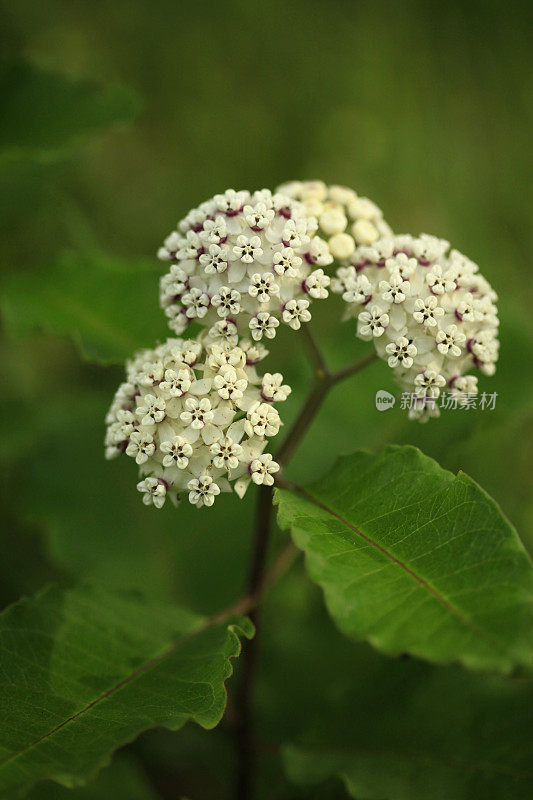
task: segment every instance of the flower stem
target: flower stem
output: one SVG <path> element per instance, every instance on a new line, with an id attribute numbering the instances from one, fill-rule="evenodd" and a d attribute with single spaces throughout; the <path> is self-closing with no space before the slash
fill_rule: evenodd
<path id="1" fill-rule="evenodd" d="M 242 676 L 236 700 L 236 705 L 238 713 L 236 730 L 238 753 L 238 768 L 236 790 L 236 797 L 246 800 L 251 797 L 252 789 L 253 747 L 252 720 L 252 693 L 256 669 L 259 621 L 259 606 L 251 612 L 250 617 L 255 627 L 255 635 L 243 650 L 242 665 Z M 258 498 L 256 512 L 256 532 L 248 581 L 248 594 L 253 597 L 257 594 L 263 578 L 273 510 L 272 499 L 273 490 L 271 486 L 261 485 L 258 491 Z"/>
<path id="2" fill-rule="evenodd" d="M 376 353 L 372 352 L 337 372 L 331 372 L 308 326 L 303 326 L 304 339 L 310 359 L 315 371 L 315 383 L 293 425 L 275 457 L 281 468 L 286 466 L 301 442 L 329 392 L 336 384 L 355 374 L 376 359 Z M 252 709 L 253 688 L 256 670 L 259 624 L 259 609 L 256 603 L 250 616 L 255 626 L 255 635 L 243 652 L 241 682 L 236 700 L 237 720 L 236 730 L 238 752 L 237 775 L 235 794 L 236 800 L 250 800 L 253 792 L 253 765 L 254 751 Z M 272 502 L 273 488 L 263 485 L 259 487 L 256 513 L 255 536 L 248 581 L 248 597 L 257 597 L 263 583 L 273 510 Z"/>
<path id="3" fill-rule="evenodd" d="M 374 361 L 377 356 L 376 352 L 372 352 L 336 372 L 331 373 L 326 369 L 322 376 L 318 376 L 314 387 L 308 396 L 306 401 L 276 456 L 276 460 L 282 468 L 287 464 L 302 440 L 329 392 L 336 384 L 352 376 Z"/>

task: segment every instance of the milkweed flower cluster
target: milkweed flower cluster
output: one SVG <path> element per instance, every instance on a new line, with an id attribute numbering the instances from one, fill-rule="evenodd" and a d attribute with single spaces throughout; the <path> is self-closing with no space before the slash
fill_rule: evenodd
<path id="1" fill-rule="evenodd" d="M 126 380 L 118 389 L 106 418 L 105 454 L 109 459 L 124 453 L 137 462 L 141 480 L 136 484 L 145 504 L 161 508 L 168 497 L 175 505 L 184 493 L 196 507 L 211 506 L 220 492 L 233 490 L 242 498 L 250 482 L 271 486 L 280 467 L 266 450 L 268 440 L 277 434 L 282 423 L 274 404 L 286 400 L 291 390 L 279 372 L 259 374 L 256 366 L 268 353 L 264 344 L 274 338 L 281 321 L 295 331 L 311 319 L 311 300 L 328 298 L 329 289 L 341 295 L 346 304 L 345 318 L 357 318 L 357 336 L 373 342 L 379 356 L 387 362 L 400 386 L 414 398 L 409 415 L 422 421 L 440 413 L 436 400 L 444 388 L 466 404 L 477 391 L 477 376 L 469 374 L 473 368 L 492 376 L 498 356 L 497 296 L 473 262 L 434 236 L 393 236 L 378 206 L 350 189 L 317 181 L 295 181 L 281 185 L 276 193 L 227 190 L 192 210 L 165 240 L 157 255 L 170 266 L 160 282 L 160 301 L 174 333 L 179 337 L 193 321 L 201 327 L 196 339 L 171 338 L 152 349 L 141 350 L 126 365 Z M 325 271 L 335 260 L 337 269 L 333 279 Z"/>
<path id="2" fill-rule="evenodd" d="M 343 186 L 334 185 L 328 186 L 321 181 L 293 181 L 278 186 L 278 191 L 295 199 L 303 204 L 309 216 L 317 219 L 319 225 L 318 232 L 327 242 L 332 255 L 338 261 L 343 263 L 350 259 L 358 246 L 369 245 L 382 237 L 391 235 L 392 231 L 383 218 L 383 213 L 372 201 L 365 197 L 359 197 L 354 190 Z"/>
<path id="3" fill-rule="evenodd" d="M 137 486 L 145 504 L 162 507 L 167 497 L 175 504 L 184 492 L 196 507 L 211 506 L 219 492 L 233 489 L 242 497 L 249 483 L 272 485 L 279 466 L 265 449 L 269 439 L 277 434 L 282 424 L 274 403 L 285 400 L 291 391 L 280 373 L 259 375 L 254 364 L 268 352 L 249 341 L 243 341 L 240 346 L 222 345 L 195 340 L 169 339 L 163 344 L 137 353 L 126 366 L 126 381 L 119 387 L 107 416 L 106 457 L 112 459 L 123 452 L 137 462 L 141 479 Z"/>
<path id="4" fill-rule="evenodd" d="M 404 235 L 383 238 L 371 245 L 357 248 L 348 265 L 339 268 L 332 282 L 331 290 L 341 295 L 348 307 L 345 318 L 356 317 L 358 338 L 373 341 L 378 354 L 391 367 L 400 386 L 414 395 L 416 399 L 409 416 L 423 420 L 440 414 L 436 401 L 444 386 L 457 395 L 460 403 L 466 396 L 477 393 L 477 377 L 466 373 L 475 367 L 486 375 L 494 375 L 498 353 L 498 333 L 497 296 L 473 262 L 456 250 L 450 250 L 448 241 L 427 235 L 417 237 Z"/>
<path id="5" fill-rule="evenodd" d="M 160 281 L 160 301 L 173 331 L 180 336 L 193 320 L 208 328 L 212 339 L 223 338 L 236 343 L 239 335 L 251 336 L 254 341 L 274 338 L 281 321 L 296 330 L 311 318 L 310 307 L 312 300 L 327 298 L 330 279 L 323 269 L 333 262 L 327 243 L 317 235 L 318 221 L 306 213 L 302 205 L 288 197 L 265 189 L 254 193 L 230 190 L 216 196 L 191 211 L 178 225 L 178 229 L 167 237 L 158 252 L 158 258 L 170 262 L 169 270 Z"/>

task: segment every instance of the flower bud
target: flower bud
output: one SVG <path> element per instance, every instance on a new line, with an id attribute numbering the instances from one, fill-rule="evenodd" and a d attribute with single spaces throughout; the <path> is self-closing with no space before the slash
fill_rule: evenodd
<path id="1" fill-rule="evenodd" d="M 363 245 L 369 245 L 381 237 L 391 235 L 391 230 L 384 220 L 381 210 L 370 199 L 360 197 L 352 190 L 344 186 L 328 185 L 320 181 L 293 181 L 278 186 L 278 191 L 302 203 L 308 215 L 318 220 L 318 234 L 327 241 L 332 257 L 342 264 L 348 263 L 357 247 Z"/>

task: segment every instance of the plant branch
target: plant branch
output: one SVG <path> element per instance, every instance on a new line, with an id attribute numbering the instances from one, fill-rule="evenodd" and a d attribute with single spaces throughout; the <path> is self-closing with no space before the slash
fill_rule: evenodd
<path id="1" fill-rule="evenodd" d="M 345 367 L 331 374 L 331 385 L 333 386 L 357 373 L 378 358 L 377 352 L 371 350 L 371 352 Z"/>
<path id="2" fill-rule="evenodd" d="M 266 572 L 255 593 L 245 595 L 221 611 L 215 614 L 209 618 L 208 624 L 217 624 L 223 622 L 233 615 L 250 615 L 260 604 L 264 596 L 271 586 L 289 569 L 293 562 L 300 552 L 292 542 L 289 542 L 280 553 L 275 560 L 271 568 Z"/>
<path id="3" fill-rule="evenodd" d="M 256 516 L 255 536 L 248 582 L 248 596 L 239 605 L 240 613 L 252 612 L 251 616 L 256 628 L 256 634 L 244 651 L 242 662 L 242 676 L 236 700 L 238 760 L 236 787 L 236 800 L 249 800 L 252 794 L 253 747 L 252 704 L 253 686 L 256 671 L 258 638 L 258 602 L 270 574 L 264 575 L 272 515 L 272 488 L 262 485 L 259 489 Z M 375 351 L 337 372 L 331 373 L 308 325 L 303 327 L 304 340 L 315 374 L 315 383 L 294 423 L 275 458 L 282 468 L 289 462 L 306 433 L 330 390 L 338 383 L 356 373 L 373 361 L 376 356 Z M 283 551 L 281 555 L 281 567 L 286 568 L 286 561 L 292 561 L 294 553 Z M 279 476 L 278 485 L 284 485 L 283 479 Z M 273 567 L 275 571 L 278 560 Z"/>
<path id="4" fill-rule="evenodd" d="M 329 392 L 336 384 L 352 376 L 374 361 L 378 356 L 373 350 L 358 360 L 331 374 L 327 368 L 322 377 L 318 377 L 314 387 L 309 395 L 284 442 L 276 455 L 276 459 L 282 468 L 287 464 L 302 440 Z"/>
<path id="5" fill-rule="evenodd" d="M 310 359 L 315 369 L 316 375 L 319 379 L 323 379 L 329 375 L 329 370 L 323 355 L 312 333 L 309 325 L 304 325 L 302 328 L 302 332 L 305 344 L 307 348 Z"/>
<path id="6" fill-rule="evenodd" d="M 295 556 L 295 552 L 284 550 L 270 571 L 264 574 L 273 508 L 272 498 L 273 486 L 260 485 L 259 489 L 256 516 L 256 533 L 248 583 L 248 597 L 242 602 L 251 604 L 250 616 L 257 632 L 244 649 L 241 665 L 242 674 L 236 699 L 236 707 L 237 711 L 236 728 L 238 764 L 236 787 L 236 797 L 240 800 L 248 800 L 252 793 L 253 746 L 252 713 L 252 698 L 257 659 L 259 619 L 259 600 L 266 588 L 278 573 L 280 569 L 285 569 Z"/>

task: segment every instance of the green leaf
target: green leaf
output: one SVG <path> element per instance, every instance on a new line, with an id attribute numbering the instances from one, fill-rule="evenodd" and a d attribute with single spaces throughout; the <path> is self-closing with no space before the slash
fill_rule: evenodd
<path id="1" fill-rule="evenodd" d="M 456 800 L 500 800 L 509 796 L 516 800 L 530 800 L 533 779 L 531 735 L 531 715 L 533 707 L 533 688 L 530 682 L 526 685 L 505 685 L 503 680 L 473 678 L 452 667 L 438 669 L 428 674 L 405 673 L 392 664 L 366 676 L 364 695 L 358 700 L 354 692 L 343 696 L 352 716 L 352 724 L 336 708 L 331 708 L 332 719 L 325 723 L 326 730 L 313 741 L 288 745 L 284 748 L 283 757 L 288 776 L 294 783 L 304 786 L 319 784 L 333 776 L 340 777 L 350 795 L 358 800 Z M 337 720 L 339 728 L 332 732 L 332 720 Z"/>
<path id="2" fill-rule="evenodd" d="M 49 269 L 43 267 L 37 272 L 10 275 L 3 284 L 2 311 L 9 331 L 16 336 L 26 335 L 38 329 L 72 337 L 87 359 L 109 363 L 121 363 L 140 347 L 152 346 L 157 338 L 166 338 L 168 331 L 165 318 L 159 307 L 157 295 L 160 270 L 155 261 L 135 263 L 95 253 L 90 255 L 65 254 Z"/>
<path id="3" fill-rule="evenodd" d="M 506 672 L 519 665 L 529 667 L 533 666 L 533 567 L 516 533 L 494 502 L 463 472 L 455 476 L 412 447 L 388 447 L 378 456 L 363 452 L 342 458 L 324 479 L 297 493 L 278 491 L 280 526 L 291 528 L 296 545 L 305 551 L 309 575 L 323 588 L 329 611 L 341 630 L 351 637 L 368 640 L 375 648 L 392 655 L 407 652 L 429 660 L 444 663 L 457 660 L 472 668 L 490 668 Z"/>
<path id="4" fill-rule="evenodd" d="M 139 101 L 135 92 L 128 87 L 117 85 L 102 87 L 85 80 L 76 80 L 61 74 L 44 70 L 35 65 L 21 61 L 3 63 L 0 68 L 0 161 L 27 158 L 50 160 L 59 156 L 68 148 L 81 142 L 95 132 L 103 128 L 132 121 L 138 113 Z"/>
<path id="5" fill-rule="evenodd" d="M 317 588 L 297 566 L 267 595 L 262 612 L 262 654 L 256 694 L 258 738 L 265 741 L 284 741 L 283 760 L 289 779 L 302 786 L 314 786 L 331 777 L 341 776 L 357 800 L 474 800 L 530 800 L 533 771 L 533 681 L 479 672 L 467 672 L 456 665 L 438 666 L 417 659 L 385 657 L 365 644 L 343 636 L 332 626 Z M 283 796 L 316 798 L 316 788 L 289 792 Z M 339 786 L 327 796 L 339 798 L 344 796 Z"/>
<path id="6" fill-rule="evenodd" d="M 24 600 L 7 609 L 0 618 L 0 714 L 3 722 L 0 737 L 0 794 L 48 778 L 70 787 L 85 782 L 110 760 L 111 753 L 144 730 L 161 725 L 176 731 L 191 719 L 205 728 L 212 728 L 220 721 L 226 703 L 225 681 L 232 673 L 231 660 L 240 653 L 239 636 L 252 636 L 253 628 L 245 618 L 234 618 L 215 623 L 176 607 L 150 603 L 133 595 L 119 595 L 88 586 L 65 592 L 52 587 L 32 600 Z"/>

